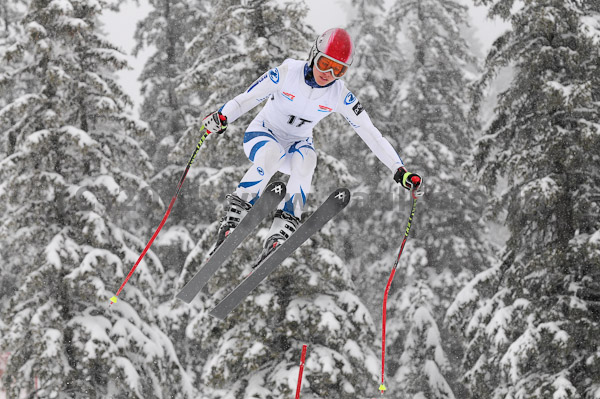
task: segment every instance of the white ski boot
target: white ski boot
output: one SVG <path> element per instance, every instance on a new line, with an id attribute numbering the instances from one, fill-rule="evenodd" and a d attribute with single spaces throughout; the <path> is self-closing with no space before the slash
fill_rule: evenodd
<path id="1" fill-rule="evenodd" d="M 246 215 L 253 205 L 234 194 L 228 194 L 226 197 L 229 203 L 227 213 L 222 217 L 217 236 L 217 240 L 213 250 L 211 252 L 211 256 L 216 250 L 236 227 L 238 226 L 241 221 Z"/>
<path id="2" fill-rule="evenodd" d="M 263 247 L 263 250 L 258 261 L 253 267 L 256 267 L 295 232 L 300 224 L 300 219 L 291 214 L 281 210 L 277 210 L 275 214 L 274 220 Z"/>

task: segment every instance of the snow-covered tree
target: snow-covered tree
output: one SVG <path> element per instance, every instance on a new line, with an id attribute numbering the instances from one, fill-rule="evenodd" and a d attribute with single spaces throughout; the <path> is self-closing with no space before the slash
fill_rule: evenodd
<path id="1" fill-rule="evenodd" d="M 456 397 L 446 379 L 445 374 L 452 368 L 445 351 L 443 338 L 434 318 L 436 312 L 430 305 L 436 302 L 436 293 L 422 281 L 418 281 L 408 288 L 412 290 L 402 298 L 410 302 L 402 304 L 407 310 L 405 314 L 408 319 L 404 321 L 410 328 L 404 341 L 404 348 L 399 362 L 401 366 L 395 376 L 398 386 L 390 386 L 399 398 L 452 398 Z"/>
<path id="2" fill-rule="evenodd" d="M 251 294 L 249 299 L 231 314 L 225 323 L 213 321 L 205 311 L 239 282 L 247 274 L 259 255 L 268 221 L 255 237 L 250 237 L 209 283 L 209 297 L 201 293 L 195 304 L 199 315 L 187 328 L 189 335 L 203 342 L 208 360 L 201 377 L 204 396 L 216 398 L 284 398 L 293 395 L 297 379 L 301 344 L 309 345 L 302 396 L 307 398 L 328 397 L 361 398 L 369 387 L 376 387 L 377 361 L 369 346 L 374 339 L 374 327 L 367 310 L 356 295 L 347 264 L 332 250 L 340 246 L 337 237 L 344 225 L 336 220 L 291 257 Z M 197 61 L 179 89 L 196 88 L 210 94 L 204 105 L 207 113 L 244 90 L 268 69 L 277 66 L 286 58 L 306 59 L 310 47 L 317 35 L 303 24 L 306 12 L 303 2 L 280 4 L 274 1 L 249 1 L 245 2 L 223 2 L 210 13 L 210 19 L 224 22 L 215 30 L 214 25 L 199 35 L 189 50 L 199 55 Z M 224 136 L 210 137 L 207 143 L 215 148 L 198 162 L 216 169 L 215 173 L 200 186 L 201 196 L 212 203 L 233 190 L 248 166 L 248 161 L 242 151 L 242 134 L 257 110 L 230 125 Z M 335 187 L 352 180 L 345 165 L 340 163 L 324 145 L 318 152 L 319 164 L 313 182 L 314 190 L 309 199 L 307 214 L 311 213 Z M 196 270 L 214 241 L 217 223 L 211 223 L 188 258 L 182 280 L 188 280 Z M 320 132 L 336 135 L 320 125 L 314 139 L 319 149 Z M 216 221 L 222 210 L 220 206 L 208 221 Z"/>
<path id="3" fill-rule="evenodd" d="M 187 47 L 185 57 L 191 59 L 191 66 L 179 76 L 177 94 L 187 99 L 199 110 L 198 118 L 188 124 L 188 128 L 173 148 L 171 157 L 184 156 L 188 149 L 193 148 L 201 133 L 199 129 L 201 119 L 247 88 L 253 81 L 269 69 L 278 65 L 286 58 L 296 56 L 306 45 L 307 35 L 303 26 L 290 22 L 301 20 L 305 12 L 301 4 L 287 4 L 282 6 L 273 1 L 259 2 L 221 1 L 207 6 L 200 13 L 203 22 L 198 24 L 194 37 Z M 192 214 L 185 215 L 194 226 L 188 227 L 195 237 L 199 237 L 198 243 L 186 259 L 182 272 L 178 280 L 179 288 L 198 270 L 215 241 L 218 222 L 222 215 L 225 195 L 233 191 L 248 167 L 248 160 L 242 150 L 242 139 L 244 131 L 257 109 L 230 125 L 226 133 L 220 136 L 214 135 L 208 138 L 196 160 L 189 177 L 190 181 L 187 190 L 195 190 L 194 196 L 197 205 Z M 195 323 L 188 323 L 188 318 L 200 318 L 202 324 L 207 316 L 205 301 L 195 301 L 193 308 L 176 301 L 172 304 L 173 326 L 185 333 L 188 341 L 197 344 L 194 352 L 202 355 L 189 357 L 186 362 L 200 380 L 203 365 L 209 351 L 215 348 L 202 340 L 204 326 L 199 329 Z M 182 351 L 188 350 L 182 339 L 178 344 Z M 204 21 L 220 21 L 215 26 Z M 255 245 L 254 252 L 258 251 L 260 244 Z"/>
<path id="4" fill-rule="evenodd" d="M 490 14 L 510 21 L 512 29 L 497 39 L 487 58 L 486 73 L 480 83 L 484 88 L 504 66 L 513 67 L 514 76 L 510 85 L 499 97 L 496 113 L 479 140 L 474 161 L 484 183 L 491 189 L 506 181 L 506 188 L 499 193 L 491 204 L 496 214 L 505 214 L 510 234 L 502 260 L 476 277 L 457 298 L 448 315 L 458 328 L 463 330 L 469 343 L 464 362 L 466 383 L 473 396 L 479 398 L 595 398 L 600 396 L 598 290 L 600 258 L 599 204 L 596 196 L 600 182 L 600 158 L 599 70 L 598 3 L 572 0 L 535 0 L 517 3 L 510 0 L 480 1 L 490 7 Z"/>
<path id="5" fill-rule="evenodd" d="M 185 53 L 187 44 L 193 39 L 203 20 L 206 12 L 202 2 L 186 0 L 151 0 L 150 5 L 154 7 L 145 18 L 138 22 L 135 37 L 137 44 L 133 53 L 138 54 L 143 48 L 151 48 L 155 51 L 148 59 L 141 73 L 142 91 L 143 101 L 141 105 L 140 117 L 149 124 L 156 136 L 149 144 L 149 154 L 156 158 L 152 161 L 162 169 L 168 164 L 167 155 L 186 129 L 192 117 L 200 115 L 198 108 L 187 97 L 183 97 L 176 91 L 180 76 L 187 68 L 190 60 Z"/>
<path id="6" fill-rule="evenodd" d="M 155 169 L 150 183 L 156 190 L 153 194 L 161 198 L 167 204 L 174 194 L 178 182 L 194 147 L 182 148 L 180 152 L 173 154 L 176 144 L 189 129 L 199 138 L 198 130 L 194 126 L 195 120 L 201 115 L 198 94 L 176 90 L 183 75 L 193 58 L 186 52 L 186 48 L 205 22 L 206 10 L 202 1 L 178 0 L 153 0 L 149 2 L 153 8 L 145 18 L 138 22 L 135 37 L 137 42 L 136 53 L 145 48 L 150 48 L 154 50 L 146 62 L 140 76 L 142 84 L 142 100 L 140 116 L 151 128 L 153 135 L 141 141 Z M 198 355 L 201 351 L 201 343 L 185 336 L 185 325 L 193 309 L 189 307 L 181 307 L 174 311 L 170 302 L 177 288 L 178 277 L 182 269 L 187 255 L 199 237 L 199 230 L 206 222 L 202 217 L 213 212 L 213 208 L 200 200 L 198 186 L 213 171 L 194 163 L 167 222 L 152 247 L 164 266 L 159 294 L 162 300 L 159 311 L 162 318 L 161 328 L 174 342 L 179 357 L 184 364 L 203 361 L 203 357 Z M 151 235 L 165 213 L 153 211 L 147 215 L 147 236 Z"/>
<path id="7" fill-rule="evenodd" d="M 188 128 L 201 113 L 196 101 L 190 94 L 186 96 L 177 91 L 181 76 L 188 67 L 191 59 L 186 53 L 186 48 L 202 24 L 206 11 L 202 2 L 186 0 L 154 0 L 149 3 L 155 8 L 138 24 L 135 36 L 137 43 L 135 54 L 145 48 L 151 48 L 155 50 L 148 59 L 141 73 L 142 91 L 141 118 L 148 123 L 154 134 L 151 139 L 144 141 L 144 146 L 151 157 L 156 172 L 152 180 L 163 200 L 170 200 L 188 157 L 169 157 L 170 153 Z M 192 205 L 197 203 L 197 198 L 187 199 L 186 194 L 192 190 L 184 190 L 171 215 L 169 223 L 161 237 L 169 236 L 174 238 L 169 246 L 175 247 L 187 252 L 192 235 L 187 230 L 193 222 L 193 217 L 188 226 L 181 226 L 183 220 L 189 219 L 189 215 L 199 210 Z M 178 264 L 180 270 L 183 260 L 179 251 L 167 255 L 173 265 Z M 166 232 L 174 225 L 172 235 Z M 184 155 L 191 153 L 193 146 Z M 159 239 L 157 247 L 162 246 Z"/>
<path id="8" fill-rule="evenodd" d="M 0 5 L 0 60 L 7 61 L 15 58 L 21 50 L 17 43 L 18 39 L 23 33 L 23 27 L 18 23 L 22 16 L 22 4 L 13 2 Z M 0 110 L 23 92 L 26 82 L 16 81 L 10 77 L 17 70 L 18 70 L 22 64 L 17 62 L 10 64 L 7 62 L 0 62 Z M 6 302 L 2 299 L 9 295 L 15 290 L 18 285 L 18 270 L 10 270 L 7 262 L 0 260 L 0 311 Z M 0 160 L 14 152 L 15 142 L 16 139 L 14 133 L 7 132 L 5 135 L 3 131 L 0 135 Z M 3 246 L 1 239 L 0 240 L 0 246 Z"/>
<path id="9" fill-rule="evenodd" d="M 25 10 L 25 5 L 20 1 L 15 1 L 0 5 L 0 57 L 4 62 L 0 63 L 0 109 L 12 101 L 26 90 L 27 85 L 32 82 L 12 79 L 12 75 L 18 71 L 23 64 L 19 60 L 25 57 L 22 53 L 23 49 L 19 44 L 19 38 L 23 36 L 26 28 L 20 22 Z M 4 157 L 14 151 L 15 139 L 14 134 L 2 134 L 0 137 L 0 155 Z"/>
<path id="10" fill-rule="evenodd" d="M 6 2 L 0 5 L 0 42 L 3 46 L 9 43 L 16 41 L 16 33 L 18 33 L 20 28 L 18 22 L 22 16 L 22 13 L 25 7 L 25 2 L 21 0 L 20 1 Z"/>
<path id="11" fill-rule="evenodd" d="M 348 29 L 354 41 L 355 51 L 353 64 L 344 78 L 367 112 L 375 125 L 397 150 L 402 157 L 403 147 L 400 138 L 401 127 L 397 125 L 393 112 L 392 89 L 394 83 L 403 80 L 404 59 L 390 27 L 380 23 L 385 17 L 386 11 L 381 2 L 369 0 L 352 1 L 355 8 L 357 17 L 349 23 Z M 351 212 L 344 216 L 352 226 L 353 235 L 349 236 L 346 245 L 349 259 L 353 259 L 353 270 L 357 277 L 364 275 L 366 267 L 381 259 L 382 253 L 396 246 L 396 242 L 389 240 L 390 233 L 399 231 L 396 226 L 389 228 L 385 221 L 395 220 L 398 215 L 398 190 L 389 169 L 382 164 L 348 124 L 344 120 L 342 125 L 337 129 L 344 134 L 330 141 L 332 147 L 341 145 L 348 149 L 347 163 L 357 181 L 355 191 L 357 195 L 355 203 L 350 205 Z M 359 279 L 361 295 L 373 307 L 378 311 L 381 300 L 381 291 L 373 289 L 377 286 L 377 279 Z"/>
<path id="12" fill-rule="evenodd" d="M 399 267 L 398 279 L 392 287 L 388 304 L 389 352 L 403 355 L 389 358 L 389 370 L 396 373 L 394 394 L 410 397 L 414 395 L 432 398 L 449 398 L 460 395 L 455 366 L 462 350 L 458 337 L 445 330 L 442 323 L 447 309 L 457 293 L 474 274 L 486 266 L 489 250 L 484 240 L 483 197 L 477 183 L 471 181 L 462 165 L 471 147 L 473 123 L 468 119 L 469 105 L 468 87 L 475 61 L 460 31 L 467 25 L 467 8 L 454 0 L 403 0 L 394 3 L 389 12 L 388 25 L 393 27 L 395 38 L 400 41 L 408 60 L 403 78 L 394 85 L 391 96 L 400 99 L 393 104 L 394 123 L 401 129 L 401 154 L 409 170 L 422 174 L 425 182 L 425 196 L 419 200 L 409 240 Z M 390 229 L 400 232 L 405 225 L 409 210 L 407 206 L 405 212 L 397 214 Z M 390 269 L 397 247 L 384 260 Z M 391 382 L 388 389 L 394 389 Z"/>
<path id="13" fill-rule="evenodd" d="M 244 303 L 229 316 L 225 323 L 211 324 L 212 329 L 203 324 L 204 340 L 215 343 L 215 350 L 210 353 L 204 376 L 205 382 L 220 389 L 215 392 L 217 398 L 255 397 L 260 398 L 286 398 L 293 395 L 296 385 L 301 344 L 307 344 L 308 348 L 302 396 L 308 398 L 360 398 L 376 390 L 377 359 L 371 348 L 375 330 L 368 310 L 353 292 L 354 288 L 347 264 L 329 249 L 341 229 L 335 220 L 282 264 L 271 276 L 258 287 Z M 247 274 L 266 230 L 261 230 L 259 236 L 243 247 L 243 254 L 227 264 L 228 271 L 219 275 L 212 286 L 217 299 L 233 287 L 226 282 L 233 274 L 238 282 Z"/>
<path id="14" fill-rule="evenodd" d="M 107 2 L 94 0 L 31 1 L 21 22 L 26 33 L 14 43 L 21 51 L 2 53 L 10 71 L 3 75 L 4 84 L 15 86 L 19 82 L 27 82 L 23 89 L 0 110 L 0 129 L 3 137 L 12 137 L 12 144 L 0 163 L 0 212 L 3 216 L 0 226 L 0 257 L 11 270 L 18 270 L 20 279 L 19 289 L 7 299 L 0 341 L 1 350 L 11 352 L 3 383 L 10 398 L 33 391 L 34 376 L 38 378 L 37 397 L 142 398 L 194 398 L 193 389 L 168 337 L 159 329 L 153 292 L 158 285 L 154 277 L 163 271 L 158 257 L 149 253 L 121 295 L 119 303 L 108 307 L 108 301 L 138 257 L 146 241 L 135 233 L 140 224 L 137 209 L 145 205 L 133 192 L 148 188 L 145 177 L 151 168 L 148 157 L 138 144 L 138 138 L 147 133 L 146 125 L 130 116 L 130 101 L 116 82 L 114 72 L 127 66 L 124 55 L 101 36 L 98 16 Z"/>

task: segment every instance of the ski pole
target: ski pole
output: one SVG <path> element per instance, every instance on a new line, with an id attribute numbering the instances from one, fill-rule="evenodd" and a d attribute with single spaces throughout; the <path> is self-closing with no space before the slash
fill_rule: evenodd
<path id="1" fill-rule="evenodd" d="M 307 345 L 303 345 L 301 357 L 301 360 L 299 372 L 296 395 L 295 399 L 299 399 L 300 397 L 301 386 L 305 360 L 306 353 L 307 349 Z"/>
<path id="2" fill-rule="evenodd" d="M 191 166 L 193 163 L 202 145 L 209 134 L 205 129 L 203 125 L 200 130 L 205 130 L 196 147 L 180 179 L 175 193 L 161 222 L 143 251 L 114 296 L 110 300 L 110 305 L 117 302 L 117 298 L 120 293 L 149 249 L 165 223 L 168 218 L 177 197 L 181 190 L 182 186 Z"/>
<path id="3" fill-rule="evenodd" d="M 385 349 L 386 327 L 386 316 L 387 300 L 390 287 L 395 275 L 399 262 L 401 256 L 409 234 L 412 222 L 416 209 L 417 198 L 421 195 L 415 188 L 411 192 L 412 199 L 413 199 L 411 212 L 408 221 L 403 240 L 401 244 L 399 252 L 388 280 L 384 294 L 382 314 L 382 356 L 381 379 L 381 384 L 379 388 L 382 395 L 383 395 L 386 389 L 384 382 L 385 374 Z"/>

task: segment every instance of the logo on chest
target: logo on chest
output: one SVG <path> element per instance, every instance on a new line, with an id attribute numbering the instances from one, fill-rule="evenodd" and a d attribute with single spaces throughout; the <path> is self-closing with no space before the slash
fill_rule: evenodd
<path id="1" fill-rule="evenodd" d="M 329 113 L 333 111 L 333 109 L 332 108 L 321 105 L 317 106 L 319 107 L 318 111 L 321 112 Z"/>
<path id="2" fill-rule="evenodd" d="M 282 92 L 282 96 L 288 100 L 291 101 L 293 101 L 295 97 L 296 96 L 290 93 L 284 92 Z"/>

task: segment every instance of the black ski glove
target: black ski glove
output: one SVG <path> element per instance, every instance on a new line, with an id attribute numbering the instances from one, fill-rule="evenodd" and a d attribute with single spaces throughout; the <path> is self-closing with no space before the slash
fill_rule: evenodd
<path id="1" fill-rule="evenodd" d="M 215 132 L 213 133 L 221 134 L 225 131 L 228 125 L 227 121 L 227 117 L 219 112 L 221 111 L 217 111 L 210 114 L 204 118 L 202 122 L 203 126 L 209 134 Z"/>
<path id="2" fill-rule="evenodd" d="M 405 166 L 398 168 L 394 176 L 394 180 L 405 188 L 409 190 L 417 189 L 421 186 L 422 182 L 422 178 L 417 174 L 408 172 Z"/>

